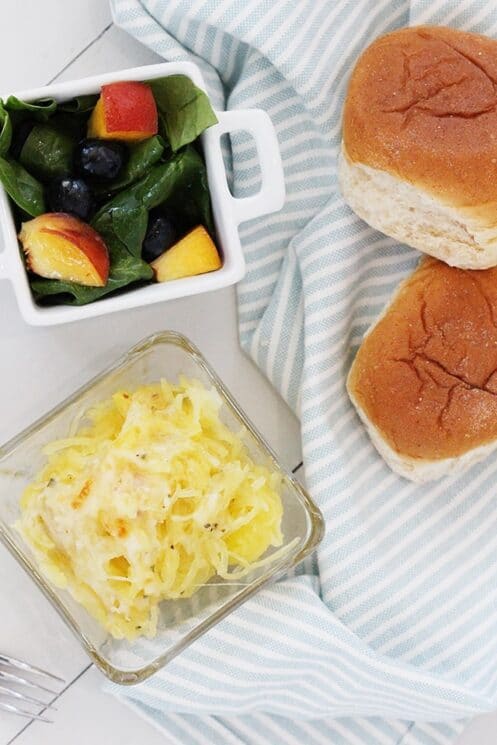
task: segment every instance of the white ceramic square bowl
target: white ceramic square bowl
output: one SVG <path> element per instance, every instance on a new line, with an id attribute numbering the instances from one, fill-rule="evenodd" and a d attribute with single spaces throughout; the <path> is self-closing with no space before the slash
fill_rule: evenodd
<path id="1" fill-rule="evenodd" d="M 34 300 L 20 255 L 13 216 L 7 194 L 0 185 L 0 219 L 3 250 L 0 254 L 0 278 L 11 280 L 21 313 L 27 323 L 37 326 L 46 326 L 79 320 L 117 311 L 214 290 L 234 284 L 244 275 L 245 265 L 238 230 L 239 223 L 282 209 L 285 197 L 284 176 L 276 133 L 268 115 L 261 109 L 215 112 L 219 123 L 204 131 L 201 137 L 206 165 L 218 246 L 222 253 L 223 267 L 212 273 L 141 287 L 82 306 L 58 305 L 47 307 L 40 306 Z M 143 81 L 175 74 L 187 75 L 199 88 L 206 89 L 199 69 L 190 62 L 178 62 L 139 67 L 54 85 L 14 94 L 25 102 L 49 97 L 61 102 L 82 94 L 98 93 L 102 85 L 121 80 L 136 80 Z M 221 135 L 237 131 L 247 132 L 255 139 L 261 174 L 261 188 L 257 194 L 244 198 L 233 198 L 227 183 L 220 142 Z"/>

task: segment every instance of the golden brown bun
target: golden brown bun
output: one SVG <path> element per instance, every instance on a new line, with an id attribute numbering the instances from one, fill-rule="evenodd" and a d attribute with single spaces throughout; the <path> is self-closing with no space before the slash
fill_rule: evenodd
<path id="1" fill-rule="evenodd" d="M 394 470 L 414 480 L 427 480 L 451 471 L 458 458 L 467 466 L 484 457 L 497 446 L 497 269 L 470 272 L 451 267 L 428 257 L 400 287 L 389 306 L 364 339 L 352 366 L 347 383 L 349 393 L 379 450 Z"/>
<path id="2" fill-rule="evenodd" d="M 454 206 L 478 205 L 497 201 L 497 42 L 486 37 L 441 27 L 415 27 L 400 30 L 379 38 L 363 53 L 353 72 L 345 105 L 343 132 L 345 147 L 350 160 L 390 172 L 403 180 L 416 184 L 439 196 L 443 195 Z"/>
<path id="3" fill-rule="evenodd" d="M 442 27 L 425 26 L 403 29 L 379 38 L 367 48 L 358 61 L 352 75 L 344 108 L 343 125 L 344 160 L 341 179 L 344 196 L 359 215 L 384 232 L 455 265 L 476 268 L 497 265 L 497 42 L 486 37 Z M 393 210 L 396 189 L 400 184 L 416 188 L 402 195 L 404 214 L 396 221 L 368 209 L 367 194 L 361 199 L 361 193 L 370 189 L 370 197 L 380 203 L 387 194 L 393 200 L 388 209 Z M 375 183 L 377 175 L 391 177 L 389 182 Z M 444 237 L 448 248 L 444 256 Z M 421 206 L 415 196 L 424 201 Z"/>

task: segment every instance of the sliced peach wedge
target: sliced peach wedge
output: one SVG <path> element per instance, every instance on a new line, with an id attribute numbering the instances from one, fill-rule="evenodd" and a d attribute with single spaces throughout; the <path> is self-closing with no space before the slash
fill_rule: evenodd
<path id="1" fill-rule="evenodd" d="M 193 276 L 218 270 L 222 265 L 222 261 L 215 245 L 206 229 L 200 225 L 192 230 L 180 240 L 151 263 L 157 282 L 163 282 L 184 277 Z"/>
<path id="2" fill-rule="evenodd" d="M 109 256 L 107 248 L 101 236 L 90 226 L 77 218 L 65 213 L 46 213 L 22 224 L 19 239 L 26 257 L 26 263 L 29 270 L 38 275 L 46 278 L 64 280 L 91 287 L 102 287 L 106 285 L 109 273 Z"/>
<path id="3" fill-rule="evenodd" d="M 139 141 L 156 135 L 158 131 L 158 115 L 157 108 L 151 88 L 144 83 L 131 81 L 123 81 L 102 86 L 100 96 L 90 118 L 88 128 L 88 135 L 95 138 L 128 141 Z"/>

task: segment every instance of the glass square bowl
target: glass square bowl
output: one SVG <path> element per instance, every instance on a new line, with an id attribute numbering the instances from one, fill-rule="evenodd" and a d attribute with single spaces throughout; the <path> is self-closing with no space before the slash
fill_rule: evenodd
<path id="1" fill-rule="evenodd" d="M 322 515 L 300 484 L 278 463 L 276 457 L 198 350 L 184 336 L 171 332 L 164 332 L 149 337 L 134 347 L 123 357 L 26 430 L 0 448 L 0 539 L 29 574 L 77 637 L 92 660 L 109 679 L 118 684 L 133 684 L 142 681 L 164 666 L 214 624 L 218 622 L 262 587 L 299 563 L 317 546 L 325 531 Z M 133 642 L 118 640 L 109 635 L 69 593 L 54 586 L 42 576 L 30 548 L 13 527 L 20 514 L 19 497 L 46 460 L 41 450 L 46 443 L 66 435 L 75 417 L 93 404 L 107 398 L 119 389 L 158 381 L 161 377 L 174 382 L 181 374 L 194 378 L 217 390 L 223 401 L 220 417 L 233 432 L 243 431 L 243 439 L 253 459 L 281 474 L 283 511 L 282 528 L 286 550 L 270 549 L 266 554 L 275 558 L 245 576 L 236 586 L 218 577 L 198 589 L 191 598 L 165 601 L 161 603 L 157 636 L 152 640 L 141 637 Z"/>

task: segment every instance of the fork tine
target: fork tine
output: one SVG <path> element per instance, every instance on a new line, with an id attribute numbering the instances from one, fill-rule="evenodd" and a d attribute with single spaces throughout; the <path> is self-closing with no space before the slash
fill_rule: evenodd
<path id="1" fill-rule="evenodd" d="M 65 681 L 61 678 L 40 668 L 29 664 L 14 657 L 10 657 L 2 654 L 0 654 L 0 664 L 4 664 L 48 678 L 64 684 Z"/>
<path id="2" fill-rule="evenodd" d="M 5 703 L 0 702 L 0 710 L 7 711 L 23 717 L 40 721 L 48 723 L 53 723 L 53 721 L 42 716 L 41 715 L 33 714 L 25 710 L 19 709 L 15 706 Z"/>
<path id="3" fill-rule="evenodd" d="M 21 677 L 3 670 L 0 670 L 0 679 L 2 679 L 37 690 L 40 690 L 55 696 L 57 695 L 57 692 Z"/>
<path id="4" fill-rule="evenodd" d="M 35 698 L 24 693 L 8 688 L 5 686 L 0 685 L 0 696 L 4 696 L 13 698 L 45 708 L 50 708 L 56 711 L 56 707 L 51 703 L 47 703 L 41 700 Z"/>

